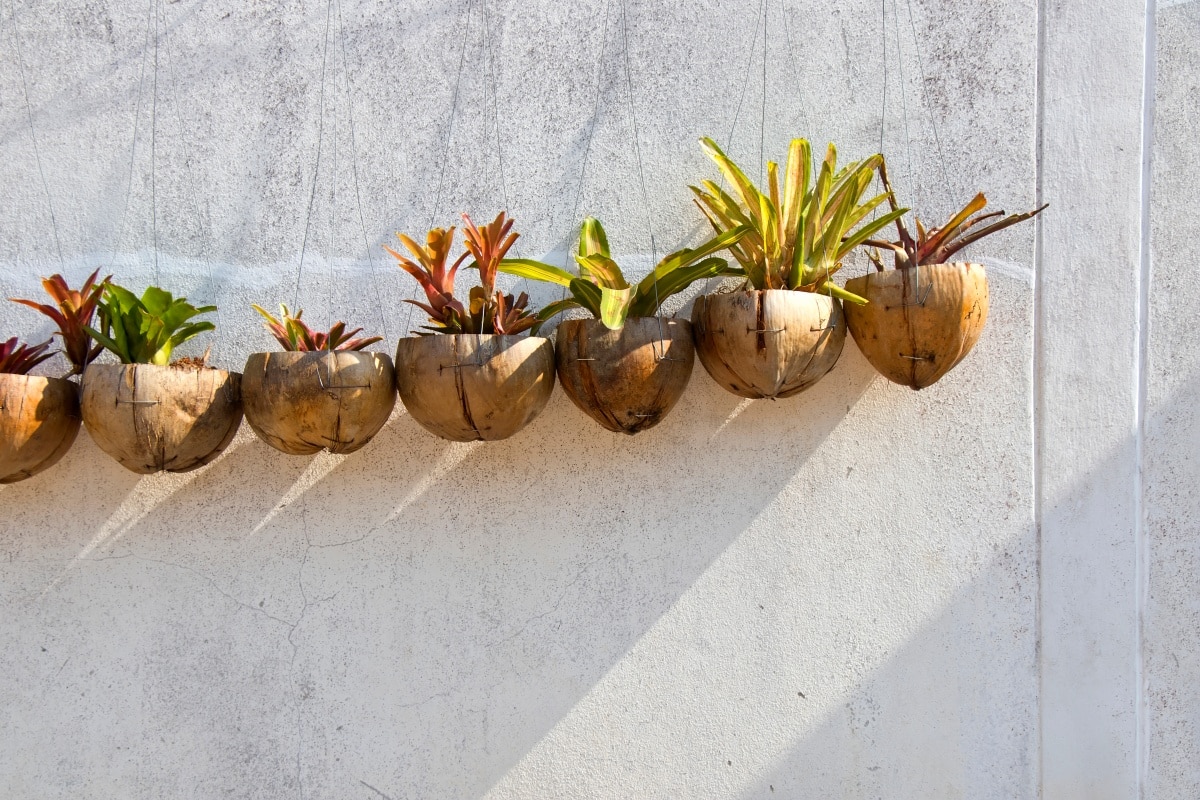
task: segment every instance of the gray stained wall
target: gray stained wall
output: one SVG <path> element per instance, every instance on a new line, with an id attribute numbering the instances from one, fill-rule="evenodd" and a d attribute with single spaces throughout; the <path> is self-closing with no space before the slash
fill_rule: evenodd
<path id="1" fill-rule="evenodd" d="M 38 276 L 61 270 L 77 281 L 98 265 L 135 288 L 152 282 L 221 308 L 218 331 L 184 348 L 231 370 L 273 344 L 248 306 L 298 302 L 315 322 L 342 318 L 393 340 L 421 320 L 403 301 L 415 293 L 380 244 L 507 207 L 523 235 L 518 254 L 563 262 L 585 214 L 605 221 L 617 256 L 633 274 L 704 234 L 686 184 L 717 176 L 695 141 L 712 134 L 748 165 L 783 156 L 790 136 L 837 142 L 844 159 L 884 149 L 902 199 L 929 221 L 944 218 L 978 190 L 1010 212 L 1051 203 L 1043 217 L 972 248 L 991 276 L 991 318 L 977 349 L 940 384 L 916 394 L 880 379 L 849 341 L 836 369 L 809 392 L 783 402 L 739 401 L 697 369 L 682 402 L 660 427 L 632 438 L 604 432 L 557 393 L 542 416 L 511 441 L 445 444 L 398 411 L 370 447 L 350 456 L 284 457 L 243 431 L 221 459 L 191 474 L 140 478 L 112 462 L 84 435 L 54 470 L 0 492 L 0 795 L 10 798 L 287 797 L 1155 798 L 1200 797 L 1197 611 L 1200 505 L 1195 487 L 1200 356 L 1190 322 L 1197 298 L 1195 184 L 1200 3 L 1059 2 L 838 4 L 671 2 L 157 2 L 16 2 L 0 11 L 0 292 L 34 297 Z M 32 312 L 5 303 L 0 331 L 36 338 L 50 328 Z M 694 291 L 667 307 L 686 314 Z M 557 294 L 532 286 L 539 305 Z"/>

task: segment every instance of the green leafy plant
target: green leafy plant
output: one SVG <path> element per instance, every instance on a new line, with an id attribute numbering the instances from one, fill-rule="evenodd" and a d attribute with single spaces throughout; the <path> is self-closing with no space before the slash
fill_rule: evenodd
<path id="1" fill-rule="evenodd" d="M 84 326 L 89 335 L 105 348 L 114 353 L 122 363 L 168 365 L 174 348 L 203 332 L 214 329 L 214 324 L 208 321 L 188 322 L 196 316 L 216 311 L 216 306 L 194 307 L 183 298 L 174 298 L 169 292 L 153 286 L 146 289 L 140 299 L 127 289 L 109 282 L 97 307 L 100 324 L 99 329 Z"/>
<path id="2" fill-rule="evenodd" d="M 280 305 L 282 319 L 277 319 L 264 309 L 256 304 L 252 304 L 253 308 L 261 314 L 267 321 L 264 326 L 286 351 L 308 352 L 313 351 L 359 351 L 372 344 L 382 340 L 381 336 L 354 338 L 363 328 L 346 331 L 346 323 L 341 321 L 336 323 L 326 332 L 314 331 L 301 318 L 304 310 L 299 310 L 293 315 L 285 305 Z"/>
<path id="3" fill-rule="evenodd" d="M 926 229 L 919 218 L 914 218 L 918 236 L 914 239 L 904 224 L 902 217 L 895 218 L 899 241 L 891 242 L 871 239 L 864 241 L 865 245 L 891 251 L 894 255 L 894 266 L 898 269 L 934 264 L 946 263 L 953 254 L 976 241 L 1011 226 L 1034 217 L 1046 208 L 1047 204 L 1028 212 L 1005 216 L 1004 210 L 981 214 L 987 203 L 984 193 L 979 193 L 943 226 Z M 896 206 L 887 174 L 885 162 L 881 161 L 878 170 L 893 210 Z M 885 267 L 875 252 L 868 255 L 878 270 L 882 271 Z M 977 227 L 990 220 L 989 224 Z"/>
<path id="4" fill-rule="evenodd" d="M 386 250 L 399 262 L 399 266 L 415 278 L 425 292 L 427 301 L 406 300 L 427 312 L 430 322 L 418 335 L 466 333 L 514 335 L 532 329 L 539 319 L 528 307 L 529 299 L 526 293 L 515 296 L 495 289 L 495 279 L 499 265 L 520 234 L 510 231 L 514 222 L 501 211 L 493 222 L 479 229 L 467 215 L 463 214 L 466 251 L 447 267 L 456 228 L 430 230 L 424 248 L 402 233 L 396 236 L 414 258 L 408 257 L 385 245 Z M 454 297 L 454 276 L 469 256 L 475 259 L 468 267 L 479 270 L 481 285 L 470 289 L 467 307 Z"/>
<path id="5" fill-rule="evenodd" d="M 61 275 L 55 274 L 42 281 L 43 288 L 53 301 L 54 305 L 46 304 L 26 299 L 9 298 L 14 302 L 35 309 L 53 320 L 58 327 L 58 334 L 63 344 L 63 351 L 72 366 L 68 376 L 82 373 L 86 366 L 99 355 L 103 348 L 100 344 L 94 343 L 87 331 L 87 326 L 91 325 L 97 306 L 112 276 L 97 282 L 99 270 L 95 270 L 78 290 L 72 290 Z"/>
<path id="6" fill-rule="evenodd" d="M 27 374 L 35 366 L 52 357 L 53 352 L 46 352 L 52 344 L 51 340 L 35 345 L 21 344 L 16 336 L 6 341 L 0 342 L 0 373 L 23 375 Z"/>
<path id="7" fill-rule="evenodd" d="M 891 196 L 888 191 L 864 201 L 865 194 L 883 157 L 877 154 L 838 169 L 835 148 L 831 143 L 814 177 L 811 147 L 806 139 L 791 140 L 782 187 L 776 162 L 767 162 L 768 193 L 761 192 L 711 138 L 703 138 L 701 147 L 716 163 L 732 190 L 731 194 L 712 181 L 703 181 L 701 187 L 691 186 L 698 206 L 719 234 L 746 225 L 751 232 L 730 249 L 754 289 L 790 289 L 829 294 L 854 303 L 867 302 L 829 280 L 849 252 L 908 211 L 897 208 L 871 221 L 867 216 Z"/>
<path id="8" fill-rule="evenodd" d="M 736 244 L 750 232 L 747 226 L 733 226 L 695 248 L 686 248 L 666 255 L 648 275 L 635 285 L 629 283 L 612 257 L 604 228 L 597 219 L 589 217 L 583 222 L 575 259 L 580 269 L 579 277 L 550 264 L 530 259 L 504 259 L 499 266 L 501 271 L 521 277 L 564 286 L 571 296 L 549 304 L 539 313 L 539 325 L 556 315 L 572 308 L 584 308 L 611 329 L 618 331 L 629 317 L 645 317 L 655 315 L 665 300 L 699 280 L 722 275 L 742 274 L 740 270 L 731 271 L 727 261 L 712 255 Z"/>

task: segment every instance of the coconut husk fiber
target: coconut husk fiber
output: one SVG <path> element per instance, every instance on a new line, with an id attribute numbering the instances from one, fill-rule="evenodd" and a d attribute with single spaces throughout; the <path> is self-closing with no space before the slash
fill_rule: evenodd
<path id="1" fill-rule="evenodd" d="M 341 454 L 351 453 L 365 446 L 387 422 L 395 403 L 395 375 L 391 358 L 385 354 L 355 351 L 317 351 L 313 352 L 271 352 L 250 354 L 242 375 L 241 388 L 245 420 L 263 441 L 284 453 L 296 455 L 312 454 L 324 450 Z"/>
<path id="2" fill-rule="evenodd" d="M 77 385 L 69 380 L 26 375 L 0 374 L 0 484 L 13 483 L 30 477 L 43 471 L 59 461 L 75 441 L 81 421 Z"/>
<path id="3" fill-rule="evenodd" d="M 453 441 L 498 440 L 508 438 L 523 428 L 541 412 L 552 394 L 555 377 L 554 349 L 548 338 L 484 334 L 439 334 L 399 339 L 396 357 L 396 382 L 401 400 L 414 420 L 435 435 Z"/>
<path id="4" fill-rule="evenodd" d="M 787 398 L 809 388 L 832 369 L 840 355 L 845 340 L 846 326 L 840 302 L 826 295 L 790 290 L 754 290 L 725 294 L 701 295 L 695 302 L 692 319 L 697 355 L 708 373 L 724 388 L 736 395 L 748 398 Z"/>
<path id="5" fill-rule="evenodd" d="M 989 308 L 988 285 L 984 268 L 980 264 L 956 262 L 872 273 L 848 281 L 845 288 L 869 300 L 867 305 L 847 305 L 846 311 L 849 328 L 860 350 L 876 370 L 891 381 L 917 389 L 928 387 L 940 379 L 963 359 L 975 345 L 984 328 Z"/>
<path id="6" fill-rule="evenodd" d="M 98 446 L 128 469 L 141 474 L 150 474 L 161 471 L 184 472 L 195 469 L 215 459 L 231 441 L 241 423 L 240 374 L 216 369 L 139 364 L 93 365 L 86 369 L 82 382 L 81 407 L 84 424 Z"/>
<path id="7" fill-rule="evenodd" d="M 607 430 L 632 435 L 657 425 L 675 405 L 688 385 L 694 362 L 691 324 L 683 320 L 648 317 L 628 319 L 620 330 L 611 330 L 598 320 L 580 319 L 561 321 L 556 330 L 556 358 L 560 385 L 574 404 Z"/>

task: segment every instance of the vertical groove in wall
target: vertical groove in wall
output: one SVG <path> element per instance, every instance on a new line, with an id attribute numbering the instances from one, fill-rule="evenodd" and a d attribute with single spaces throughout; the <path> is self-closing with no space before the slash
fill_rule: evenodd
<path id="1" fill-rule="evenodd" d="M 1149 770 L 1149 718 L 1146 693 L 1144 617 L 1149 599 L 1149 544 L 1145 523 L 1144 444 L 1148 388 L 1149 310 L 1149 287 L 1151 276 L 1151 195 L 1156 57 L 1156 0 L 1146 0 L 1141 134 L 1140 235 L 1137 306 L 1137 346 L 1135 374 L 1135 485 L 1134 490 L 1135 534 L 1135 704 L 1135 771 L 1137 798 L 1145 798 L 1145 784 Z"/>
<path id="2" fill-rule="evenodd" d="M 1043 718 L 1044 677 L 1042 645 L 1043 637 L 1043 578 L 1042 459 L 1043 443 L 1042 439 L 1044 372 L 1043 345 L 1043 215 L 1039 214 L 1035 219 L 1034 281 L 1033 286 L 1032 407 L 1031 411 L 1033 456 L 1032 460 L 1033 506 L 1037 579 L 1037 590 L 1035 608 L 1035 657 L 1037 673 L 1036 698 L 1037 717 L 1035 738 L 1037 796 L 1043 797 Z M 1035 208 L 1043 206 L 1044 168 L 1044 143 L 1043 128 L 1045 112 L 1044 103 L 1046 16 L 1045 0 L 1038 0 L 1036 7 L 1035 102 Z"/>

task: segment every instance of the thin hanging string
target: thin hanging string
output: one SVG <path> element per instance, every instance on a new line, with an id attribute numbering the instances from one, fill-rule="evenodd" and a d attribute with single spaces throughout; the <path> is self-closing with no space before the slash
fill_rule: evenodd
<path id="1" fill-rule="evenodd" d="M 883 153 L 884 145 L 887 109 L 888 83 L 887 31 L 887 13 L 886 8 L 887 0 L 881 0 L 881 19 L 882 23 L 881 36 L 882 52 L 881 63 L 882 85 L 882 101 L 880 117 L 879 153 Z"/>
<path id="2" fill-rule="evenodd" d="M 505 212 L 509 210 L 510 204 L 507 186 L 499 117 L 498 110 L 498 95 L 492 37 L 486 0 L 480 0 L 483 29 L 483 39 L 486 50 L 492 97 L 492 113 L 501 191 Z M 523 284 L 527 293 L 529 290 L 529 278 L 523 278 Z M 515 255 L 520 256 L 520 250 L 514 242 L 513 251 Z"/>
<path id="3" fill-rule="evenodd" d="M 913 168 L 912 146 L 909 125 L 909 116 L 907 110 L 906 96 L 907 90 L 903 67 L 903 52 L 901 44 L 898 6 L 896 0 L 892 0 L 894 16 L 897 24 L 893 27 L 896 44 L 897 64 L 899 76 L 899 84 L 905 144 L 907 179 L 917 198 L 919 205 L 924 195 L 924 184 L 919 175 Z"/>
<path id="4" fill-rule="evenodd" d="M 726 150 L 730 149 L 740 113 L 750 81 L 750 72 L 752 68 L 757 46 L 759 26 L 765 12 L 765 0 L 759 0 L 758 11 L 755 20 L 754 34 L 751 45 L 748 51 L 747 64 L 745 72 L 745 77 L 730 127 L 726 142 Z"/>
<path id="5" fill-rule="evenodd" d="M 762 53 L 763 57 L 762 72 L 762 102 L 760 118 L 760 140 L 759 144 L 760 182 L 766 183 L 765 136 L 768 84 L 768 19 L 769 7 L 764 1 L 763 6 L 763 46 Z"/>
<path id="6" fill-rule="evenodd" d="M 65 272 L 65 262 L 63 257 L 59 232 L 52 198 L 48 185 L 40 153 L 40 148 L 35 126 L 21 43 L 20 31 L 14 3 L 10 0 L 10 24 L 12 28 L 21 80 L 27 120 L 36 163 L 48 207 L 60 269 Z"/>
<path id="7" fill-rule="evenodd" d="M 468 0 L 464 11 L 465 21 L 462 26 L 460 55 L 444 143 L 438 181 L 427 229 L 432 230 L 441 201 L 441 197 L 458 107 L 458 100 L 461 87 L 474 0 Z M 414 306 L 409 303 L 404 327 L 404 331 L 410 331 L 411 321 Z M 415 300 L 420 287 L 415 281 L 412 296 Z"/>
<path id="8" fill-rule="evenodd" d="M 596 76 L 593 93 L 594 99 L 593 110 L 587 133 L 575 198 L 569 223 L 574 227 L 577 221 L 591 148 L 600 113 L 602 79 L 603 75 L 604 59 L 608 37 L 611 6 L 611 0 L 605 0 L 605 16 L 602 37 L 597 56 Z M 569 244 L 564 257 L 563 268 L 570 272 L 571 248 Z M 563 286 L 561 300 L 566 301 L 567 287 Z"/>
<path id="9" fill-rule="evenodd" d="M 166 69 L 171 83 L 172 100 L 175 106 L 175 113 L 181 150 L 188 177 L 189 192 L 197 217 L 201 216 L 201 206 L 196 188 L 198 183 L 195 179 L 191 157 L 188 149 L 187 140 L 179 96 L 179 83 L 177 62 L 171 51 L 170 25 L 161 0 L 157 0 L 156 18 L 161 12 L 163 27 L 162 46 L 167 65 Z M 208 295 L 217 307 L 216 316 L 216 328 L 212 335 L 219 347 L 221 334 L 223 330 L 221 309 L 221 305 L 218 301 L 219 287 L 215 280 L 211 255 L 211 245 L 213 241 L 211 220 L 206 202 L 203 209 L 204 221 L 208 230 L 208 247 L 201 244 L 197 255 L 205 261 L 207 269 Z"/>
<path id="10" fill-rule="evenodd" d="M 382 296 L 379 290 L 378 278 L 366 228 L 362 202 L 358 166 L 353 94 L 349 73 L 344 30 L 341 7 L 341 0 L 337 0 L 337 12 L 339 35 L 343 61 L 343 75 L 345 86 L 351 144 L 351 161 L 357 209 L 364 247 L 368 260 L 373 291 L 376 298 L 384 340 L 390 342 L 390 338 Z"/>
<path id="11" fill-rule="evenodd" d="M 318 138 L 314 168 L 314 173 L 306 215 L 301 251 L 293 297 L 293 310 L 298 306 L 298 298 L 311 223 L 312 212 L 314 205 L 318 182 L 323 138 L 325 111 L 325 80 L 327 63 L 328 43 L 333 0 L 329 0 L 327 5 L 320 74 L 320 89 Z"/>
<path id="12" fill-rule="evenodd" d="M 790 26 L 788 22 L 788 12 L 784 0 L 780 0 L 780 13 L 783 23 L 785 35 L 787 55 L 792 68 L 794 82 L 793 84 L 799 97 L 798 106 L 802 129 L 806 131 L 810 123 L 806 110 L 807 102 L 803 89 L 803 84 L 800 71 L 797 64 L 790 34 Z M 806 138 L 812 134 L 806 134 Z"/>
<path id="13" fill-rule="evenodd" d="M 621 8 L 624 58 L 624 69 L 628 94 L 630 122 L 646 224 L 650 239 L 651 251 L 651 273 L 654 290 L 660 339 L 660 348 L 659 359 L 665 357 L 665 335 L 662 310 L 657 278 L 657 248 L 650 203 L 646 186 L 644 165 L 640 147 L 640 136 L 631 73 L 631 61 L 629 51 L 629 42 L 626 0 L 621 0 Z"/>
<path id="14" fill-rule="evenodd" d="M 153 18 L 154 35 L 153 40 L 152 97 L 151 112 L 151 198 L 152 220 L 152 238 L 154 273 L 154 285 L 159 285 L 160 279 L 158 244 L 156 189 L 156 150 L 158 65 L 159 31 L 158 16 L 155 9 L 155 0 L 151 0 L 150 7 L 150 12 Z"/>
<path id="15" fill-rule="evenodd" d="M 754 57 L 756 53 L 760 21 L 765 18 L 765 0 L 760 0 L 756 17 L 754 31 L 742 83 L 742 87 L 729 130 L 725 147 L 726 151 L 730 150 L 742 106 L 751 78 Z M 703 294 L 709 294 L 712 278 L 705 278 Z M 765 88 L 764 90 L 764 104 L 765 102 Z"/>
<path id="16" fill-rule="evenodd" d="M 328 283 L 326 295 L 326 320 L 330 325 L 333 320 L 333 297 L 335 289 L 335 273 L 334 269 L 336 246 L 338 186 L 338 141 L 336 119 L 336 97 L 332 103 L 335 113 L 335 118 L 331 136 L 332 162 L 328 171 L 330 184 L 329 237 L 327 248 L 327 261 Z"/>
<path id="17" fill-rule="evenodd" d="M 952 186 L 949 176 L 933 106 L 929 99 L 927 86 L 928 82 L 924 68 L 924 58 L 920 44 L 921 38 L 918 33 L 914 19 L 911 0 L 906 0 L 909 20 L 921 78 L 921 87 L 923 104 L 927 112 L 933 135 L 944 184 L 948 189 Z"/>
<path id="18" fill-rule="evenodd" d="M 151 25 L 150 18 L 147 17 L 139 76 L 128 171 L 124 205 L 116 229 L 116 239 L 115 244 L 111 251 L 107 271 L 112 271 L 124 239 L 124 233 L 130 205 L 140 122 L 140 113 L 144 96 L 144 81 L 147 62 L 150 50 L 150 37 Z"/>

